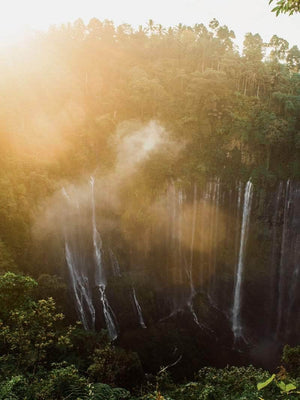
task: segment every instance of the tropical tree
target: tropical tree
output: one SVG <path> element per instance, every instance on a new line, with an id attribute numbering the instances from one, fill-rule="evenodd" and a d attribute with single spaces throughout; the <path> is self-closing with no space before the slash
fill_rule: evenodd
<path id="1" fill-rule="evenodd" d="M 289 15 L 300 12 L 300 0 L 276 0 L 276 8 L 275 6 L 272 10 L 272 12 L 275 12 L 277 16 L 281 13 L 289 13 Z M 269 3 L 270 4 L 275 0 L 270 0 Z"/>

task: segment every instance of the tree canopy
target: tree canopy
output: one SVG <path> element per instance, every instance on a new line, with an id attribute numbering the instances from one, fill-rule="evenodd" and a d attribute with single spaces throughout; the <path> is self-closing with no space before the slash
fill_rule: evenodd
<path id="1" fill-rule="evenodd" d="M 287 13 L 290 15 L 294 14 L 295 13 L 299 13 L 300 11 L 300 1 L 298 0 L 275 0 L 276 2 L 276 6 L 272 9 L 272 12 L 275 12 L 277 16 L 281 13 Z M 269 4 L 270 4 L 274 2 L 274 0 L 269 0 Z"/>

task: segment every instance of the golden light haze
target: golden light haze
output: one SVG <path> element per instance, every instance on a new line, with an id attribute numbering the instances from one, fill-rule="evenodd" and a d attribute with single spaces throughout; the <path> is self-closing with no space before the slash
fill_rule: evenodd
<path id="1" fill-rule="evenodd" d="M 217 18 L 221 24 L 225 24 L 236 33 L 236 41 L 241 49 L 244 35 L 248 32 L 259 33 L 266 42 L 271 36 L 275 34 L 288 40 L 291 45 L 297 44 L 300 48 L 300 32 L 299 15 L 281 15 L 277 18 L 271 11 L 272 6 L 268 5 L 268 0 L 254 0 L 250 1 L 232 0 L 212 0 L 208 2 L 204 0 L 154 0 L 150 2 L 145 0 L 112 0 L 108 1 L 98 0 L 26 0 L 0 0 L 0 44 L 10 42 L 22 37 L 31 30 L 46 30 L 51 25 L 72 22 L 79 18 L 83 19 L 86 24 L 91 18 L 95 17 L 101 20 L 108 19 L 113 20 L 115 24 L 128 23 L 136 27 L 140 24 L 146 24 L 149 19 L 153 19 L 157 23 L 168 26 L 180 23 L 191 25 L 198 23 L 203 23 L 207 25 L 210 20 Z"/>

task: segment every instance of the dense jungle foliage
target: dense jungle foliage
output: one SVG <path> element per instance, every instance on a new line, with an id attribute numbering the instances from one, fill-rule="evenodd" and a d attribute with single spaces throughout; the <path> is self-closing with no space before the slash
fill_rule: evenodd
<path id="1" fill-rule="evenodd" d="M 222 370 L 209 367 L 203 368 L 196 374 L 193 382 L 176 384 L 172 380 L 168 370 L 172 365 L 161 368 L 157 375 L 145 374 L 137 354 L 114 346 L 108 340 L 104 332 L 86 331 L 78 324 L 68 326 L 63 323 L 64 315 L 58 312 L 53 298 L 40 299 L 39 284 L 31 277 L 10 273 L 0 276 L 0 388 L 0 400 L 35 399 L 47 400 L 72 399 L 102 399 L 120 400 L 131 399 L 149 400 L 178 399 L 257 399 L 262 397 L 271 400 L 284 398 L 295 399 L 299 398 L 300 346 L 292 348 L 285 346 L 282 360 L 282 365 L 276 375 L 253 367 L 228 367 Z"/>
<path id="2" fill-rule="evenodd" d="M 252 179 L 262 185 L 272 186 L 280 179 L 300 179 L 300 50 L 275 35 L 265 44 L 259 34 L 247 33 L 241 54 L 234 46 L 234 31 L 214 20 L 207 27 L 202 24 L 166 28 L 149 20 L 148 26 L 135 29 L 126 24 L 116 27 L 108 19 L 102 22 L 94 18 L 86 25 L 79 19 L 73 24 L 52 28 L 46 33 L 36 33 L 24 47 L 14 46 L 1 50 L 0 71 L 0 362 L 0 399 L 112 399 L 176 400 L 183 399 L 264 399 L 299 398 L 300 348 L 285 348 L 280 369 L 275 377 L 268 372 L 252 367 L 231 367 L 221 370 L 207 367 L 199 371 L 192 382 L 173 383 L 171 376 L 172 367 L 162 366 L 156 375 L 146 374 L 137 354 L 111 345 L 104 332 L 87 332 L 74 322 L 68 291 L 58 264 L 46 265 L 33 237 L 32 227 L 43 201 L 61 188 L 63 182 L 73 182 L 97 169 L 106 172 L 112 170 L 116 157 L 114 140 L 118 127 L 157 121 L 166 129 L 177 150 L 161 152 L 148 159 L 130 183 L 133 192 L 143 182 L 142 187 L 146 194 L 157 193 L 165 181 L 180 180 L 186 184 L 218 176 L 224 181 Z M 257 384 L 272 380 L 258 391 Z"/>

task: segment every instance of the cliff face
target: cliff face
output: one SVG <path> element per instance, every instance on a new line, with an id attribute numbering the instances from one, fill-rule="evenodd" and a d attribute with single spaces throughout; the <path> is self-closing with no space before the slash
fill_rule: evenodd
<path id="1" fill-rule="evenodd" d="M 299 315 L 300 295 L 300 185 L 296 182 L 280 182 L 275 188 L 268 190 L 239 182 L 229 187 L 216 179 L 200 187 L 194 186 L 185 191 L 172 184 L 151 208 L 148 218 L 139 222 L 138 233 L 133 240 L 132 233 L 121 229 L 116 216 L 113 229 L 101 230 L 103 218 L 97 211 L 97 202 L 82 212 L 78 211 L 67 221 L 65 239 L 68 243 L 67 264 L 69 269 L 70 287 L 78 314 L 87 328 L 106 328 L 123 346 L 138 350 L 146 360 L 146 341 L 154 342 L 151 347 L 157 358 L 154 364 L 165 363 L 171 352 L 166 343 L 188 354 L 187 358 L 191 363 L 191 354 L 198 354 L 197 366 L 209 363 L 220 366 L 230 363 L 254 362 L 259 365 L 270 366 L 277 361 L 277 352 L 285 342 L 293 345 L 299 343 L 300 321 Z M 99 286 L 97 278 L 100 272 L 104 283 Z M 106 210 L 105 221 L 109 218 Z"/>

